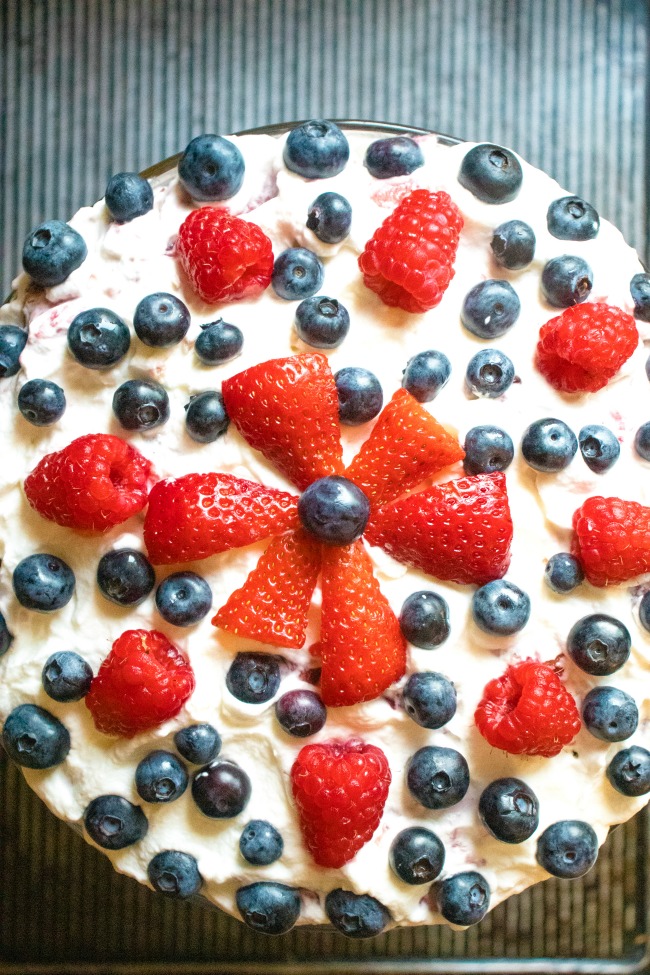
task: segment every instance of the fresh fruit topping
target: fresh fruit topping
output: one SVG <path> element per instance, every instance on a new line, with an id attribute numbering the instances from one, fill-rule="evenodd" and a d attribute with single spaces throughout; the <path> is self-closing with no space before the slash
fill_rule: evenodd
<path id="1" fill-rule="evenodd" d="M 640 426 L 635 434 L 634 445 L 636 453 L 643 459 L 650 462 L 650 421 Z"/>
<path id="2" fill-rule="evenodd" d="M 237 763 L 224 759 L 219 759 L 201 769 L 195 774 L 192 785 L 192 797 L 197 806 L 206 817 L 218 819 L 232 818 L 240 814 L 249 802 L 252 788 L 249 776 Z"/>
<path id="3" fill-rule="evenodd" d="M 64 414 L 66 407 L 66 398 L 63 389 L 55 383 L 47 380 L 33 379 L 25 383 L 21 388 L 18 395 L 18 407 L 23 417 L 30 423 L 39 427 L 48 426 L 58 421 Z"/>
<path id="4" fill-rule="evenodd" d="M 409 174 L 424 165 L 424 157 L 420 146 L 411 138 L 402 136 L 376 140 L 368 146 L 363 163 L 371 175 L 378 179 L 385 179 Z"/>
<path id="5" fill-rule="evenodd" d="M 203 134 L 191 140 L 184 151 L 178 163 L 178 174 L 180 183 L 193 199 L 202 202 L 213 202 L 226 200 L 232 198 L 242 186 L 245 170 L 244 158 L 234 142 L 221 136 L 213 134 Z"/>
<path id="6" fill-rule="evenodd" d="M 650 508 L 633 501 L 626 501 L 616 498 L 591 497 L 586 500 L 573 516 L 574 542 L 574 553 L 580 561 L 589 582 L 597 587 L 625 582 L 650 570 Z"/>
<path id="7" fill-rule="evenodd" d="M 565 422 L 555 418 L 544 418 L 529 425 L 524 433 L 521 444 L 522 455 L 528 464 L 534 469 L 541 472 L 552 473 L 558 472 L 566 468 L 572 460 L 578 448 L 578 442 L 573 432 Z"/>
<path id="8" fill-rule="evenodd" d="M 120 172 L 111 177 L 105 190 L 105 201 L 107 209 L 114 220 L 123 223 L 128 222 L 152 210 L 154 201 L 152 188 L 147 179 L 134 172 Z"/>
<path id="9" fill-rule="evenodd" d="M 501 266 L 511 270 L 519 270 L 529 265 L 533 259 L 535 251 L 536 239 L 533 229 L 527 224 L 520 220 L 512 220 L 498 226 L 493 232 L 490 244 L 495 261 Z"/>
<path id="10" fill-rule="evenodd" d="M 448 679 L 438 673 L 428 671 L 411 674 L 402 691 L 402 698 L 404 709 L 411 719 L 422 727 L 433 730 L 441 728 L 451 720 L 456 712 L 457 698 L 455 687 Z"/>
<path id="11" fill-rule="evenodd" d="M 69 225 L 59 220 L 51 220 L 41 224 L 29 233 L 24 243 L 22 258 L 23 268 L 36 284 L 45 287 L 52 287 L 65 281 L 71 273 L 81 265 L 87 256 L 87 248 L 83 237 Z"/>
<path id="12" fill-rule="evenodd" d="M 316 294 L 322 286 L 324 274 L 324 267 L 318 256 L 314 252 L 301 247 L 287 249 L 278 256 L 274 263 L 271 282 L 275 293 L 281 298 L 291 301 L 300 300 Z"/>
<path id="13" fill-rule="evenodd" d="M 531 607 L 529 596 L 513 583 L 499 579 L 488 583 L 475 591 L 472 600 L 472 617 L 477 626 L 486 633 L 503 636 L 509 636 L 522 630 L 529 620 Z"/>
<path id="14" fill-rule="evenodd" d="M 237 357 L 242 352 L 244 337 L 240 329 L 236 326 L 219 319 L 213 322 L 200 325 L 201 330 L 195 341 L 195 351 L 202 364 L 210 366 L 225 363 Z"/>
<path id="15" fill-rule="evenodd" d="M 88 369 L 99 370 L 109 369 L 125 357 L 130 347 L 131 337 L 129 329 L 125 322 L 110 309 L 99 307 L 83 311 L 75 317 L 68 328 L 67 339 L 69 350 L 78 363 Z"/>
<path id="16" fill-rule="evenodd" d="M 334 377 L 339 401 L 339 419 L 342 424 L 352 426 L 364 424 L 375 418 L 381 411 L 383 403 L 383 393 L 381 385 L 376 376 L 370 371 L 360 367 L 345 367 L 336 373 Z"/>
<path id="17" fill-rule="evenodd" d="M 336 888 L 327 894 L 325 900 L 325 912 L 333 927 L 345 936 L 354 939 L 362 939 L 374 937 L 381 933 L 392 920 L 392 916 L 390 912 L 380 901 L 368 894 L 359 894 L 340 888 Z"/>
<path id="18" fill-rule="evenodd" d="M 185 407 L 186 413 L 185 424 L 188 435 L 198 443 L 212 443 L 224 435 L 228 428 L 230 421 L 223 402 L 222 394 L 216 390 L 206 390 L 191 397 Z"/>
<path id="19" fill-rule="evenodd" d="M 465 377 L 466 386 L 472 395 L 491 399 L 499 397 L 509 389 L 515 379 L 515 370 L 512 361 L 498 349 L 483 349 L 474 355 L 468 364 Z"/>
<path id="20" fill-rule="evenodd" d="M 291 781 L 294 800 L 297 807 L 303 839 L 315 862 L 320 866 L 338 868 L 349 862 L 373 835 L 380 823 L 391 780 L 391 773 L 385 754 L 376 746 L 356 740 L 348 741 L 334 740 L 305 746 L 300 751 L 291 769 Z"/>
<path id="21" fill-rule="evenodd" d="M 66 757 L 70 749 L 70 736 L 66 727 L 55 717 L 45 710 L 33 704 L 22 704 L 10 712 L 5 722 L 2 734 L 2 742 L 8 756 L 19 766 L 34 769 L 48 769 L 60 764 Z"/>
<path id="22" fill-rule="evenodd" d="M 441 484 L 382 507 L 371 518 L 364 537 L 373 545 L 379 545 L 395 559 L 442 580 L 481 585 L 503 576 L 508 569 L 513 530 L 504 474 L 498 474 L 463 477 Z"/>
<path id="23" fill-rule="evenodd" d="M 159 481 L 151 491 L 144 526 L 144 539 L 150 559 L 155 565 L 199 560 L 224 551 L 248 545 L 297 526 L 297 497 L 224 473 L 186 474 L 181 478 Z"/>
<path id="24" fill-rule="evenodd" d="M 582 258 L 571 255 L 562 255 L 548 261 L 543 269 L 541 281 L 541 290 L 544 297 L 550 305 L 560 308 L 567 308 L 586 301 L 593 287 L 593 272 L 590 266 Z"/>
<path id="25" fill-rule="evenodd" d="M 194 625 L 206 616 L 212 607 L 212 592 L 208 583 L 205 579 L 193 572 L 178 572 L 169 576 L 161 582 L 157 589 L 155 598 L 157 610 L 166 622 L 176 626 L 183 627 Z"/>
<path id="26" fill-rule="evenodd" d="M 231 694 L 239 701 L 249 704 L 262 704 L 267 702 L 275 696 L 280 686 L 281 680 L 280 663 L 283 659 L 268 653 L 248 652 L 241 652 L 236 655 L 226 675 L 226 685 Z"/>
<path id="27" fill-rule="evenodd" d="M 459 234 L 464 222 L 460 212 L 446 192 L 432 193 L 421 188 L 412 192 L 402 200 L 376 231 L 359 258 L 359 264 L 366 287 L 376 293 L 386 305 L 397 307 L 412 313 L 422 313 L 436 306 L 441 300 L 454 274 L 453 266 L 456 256 Z"/>
<path id="28" fill-rule="evenodd" d="M 520 779 L 509 777 L 495 780 L 484 789 L 479 799 L 479 814 L 484 825 L 495 838 L 503 842 L 514 844 L 523 842 L 532 836 L 539 824 L 539 801 L 532 789 Z"/>
<path id="29" fill-rule="evenodd" d="M 152 591 L 155 585 L 155 572 L 150 562 L 143 553 L 132 549 L 119 549 L 108 552 L 100 559 L 97 570 L 97 584 L 103 596 L 110 601 L 122 606 L 135 606 L 141 603 Z"/>
<path id="30" fill-rule="evenodd" d="M 86 660 L 74 651 L 58 651 L 48 657 L 43 667 L 42 674 L 42 683 L 45 693 L 55 701 L 66 703 L 80 700 L 89 692 L 94 673 Z"/>
<path id="31" fill-rule="evenodd" d="M 244 923 L 254 930 L 267 935 L 281 935 L 292 929 L 300 915 L 301 903 L 300 890 L 273 881 L 260 881 L 240 888 L 236 892 L 237 907 Z"/>
<path id="32" fill-rule="evenodd" d="M 399 621 L 402 634 L 408 642 L 419 648 L 430 650 L 435 649 L 443 643 L 448 637 L 450 632 L 448 603 L 439 595 L 431 591 L 418 591 L 407 597 L 403 604 L 400 614 Z"/>
<path id="33" fill-rule="evenodd" d="M 278 860 L 282 855 L 284 844 L 280 832 L 270 823 L 264 820 L 251 820 L 244 827 L 240 836 L 239 847 L 242 857 L 249 863 L 256 866 L 266 866 Z"/>
<path id="34" fill-rule="evenodd" d="M 592 868 L 597 858 L 599 844 L 596 833 L 588 823 L 580 821 L 564 820 L 552 824 L 538 837 L 536 860 L 551 875 L 564 879 L 571 879 L 584 875 Z"/>
<path id="35" fill-rule="evenodd" d="M 343 341 L 348 333 L 350 325 L 350 319 L 348 311 L 338 300 L 320 295 L 315 295 L 302 301 L 296 310 L 295 325 L 298 336 L 304 343 L 315 348 L 333 349 L 339 346 Z"/>
<path id="36" fill-rule="evenodd" d="M 641 746 L 632 746 L 620 751 L 614 755 L 606 771 L 607 778 L 613 788 L 624 796 L 635 797 L 646 795 L 650 790 L 650 752 Z"/>
<path id="37" fill-rule="evenodd" d="M 402 386 L 419 402 L 428 402 L 434 399 L 447 383 L 451 374 L 451 363 L 444 353 L 433 350 L 428 350 L 417 354 L 409 360 L 403 373 Z"/>
<path id="38" fill-rule="evenodd" d="M 166 348 L 177 344 L 185 337 L 191 322 L 190 310 L 177 296 L 163 292 L 157 292 L 145 296 L 138 304 L 134 313 L 133 324 L 137 336 L 145 345 L 156 348 Z"/>
<path id="39" fill-rule="evenodd" d="M 536 365 L 547 380 L 555 389 L 564 392 L 589 391 L 593 392 L 603 388 L 615 375 L 636 349 L 639 341 L 638 331 L 633 317 L 618 308 L 600 302 L 567 308 L 561 315 L 545 323 L 541 328 L 536 357 Z"/>
<path id="40" fill-rule="evenodd" d="M 178 714 L 194 689 L 195 682 L 192 668 L 181 652 L 160 632 L 143 630 L 127 630 L 115 641 L 109 654 L 102 663 L 85 700 L 97 730 L 105 734 L 130 738 L 140 732 L 154 728 Z"/>
<path id="41" fill-rule="evenodd" d="M 576 196 L 566 196 L 551 202 L 547 212 L 547 227 L 550 234 L 554 237 L 561 240 L 585 241 L 595 238 L 599 232 L 600 222 L 598 213 L 589 203 Z"/>
<path id="42" fill-rule="evenodd" d="M 303 738 L 318 733 L 326 723 L 327 711 L 319 695 L 312 691 L 305 689 L 297 689 L 283 694 L 275 704 L 275 715 L 278 722 L 287 733 L 295 737 Z"/>
<path id="43" fill-rule="evenodd" d="M 423 827 L 410 827 L 399 832 L 391 844 L 389 855 L 390 865 L 394 873 L 404 882 L 410 885 L 417 885 L 432 882 L 440 873 L 444 865 L 445 857 L 445 849 L 437 835 L 430 830 Z"/>
<path id="44" fill-rule="evenodd" d="M 585 616 L 572 627 L 567 639 L 567 652 L 576 665 L 589 674 L 595 676 L 609 676 L 621 668 L 628 659 L 631 648 L 631 638 L 627 627 L 617 619 L 606 614 L 598 613 Z"/>
<path id="45" fill-rule="evenodd" d="M 467 433 L 464 444 L 465 457 L 463 463 L 464 469 L 466 474 L 474 475 L 484 473 L 490 474 L 504 471 L 508 468 L 514 457 L 514 445 L 509 435 L 503 429 L 490 425 L 472 427 Z"/>
<path id="46" fill-rule="evenodd" d="M 512 754 L 540 755 L 546 757 L 555 756 L 574 739 L 580 729 L 580 720 L 576 703 L 550 664 L 527 660 L 509 666 L 502 676 L 487 683 L 475 714 L 475 720 L 478 730 L 490 745 Z"/>
<path id="47" fill-rule="evenodd" d="M 466 295 L 461 310 L 461 320 L 466 329 L 471 333 L 482 339 L 491 339 L 503 336 L 514 324 L 519 316 L 521 307 L 519 298 L 513 287 L 507 281 L 490 279 L 481 282 L 473 287 Z"/>
<path id="48" fill-rule="evenodd" d="M 13 641 L 13 635 L 9 630 L 4 616 L 0 611 L 0 657 L 4 655 L 9 649 Z"/>
<path id="49" fill-rule="evenodd" d="M 634 303 L 634 317 L 645 322 L 650 322 L 650 274 L 646 272 L 634 275 L 630 283 L 630 291 L 632 299 Z"/>
<path id="50" fill-rule="evenodd" d="M 214 625 L 234 634 L 276 646 L 299 649 L 304 645 L 310 604 L 320 569 L 320 546 L 300 531 L 275 537 L 241 587 L 233 592 L 223 607 L 218 611 L 213 620 Z"/>
<path id="51" fill-rule="evenodd" d="M 406 644 L 399 627 L 399 623 L 374 577 L 372 563 L 361 541 L 345 547 L 323 546 L 322 580 L 322 614 L 320 652 L 322 658 L 321 695 L 326 706 L 348 706 L 377 697 L 404 674 L 406 663 Z"/>
<path id="52" fill-rule="evenodd" d="M 639 621 L 642 627 L 648 632 L 650 632 L 650 591 L 648 591 L 643 594 L 638 607 Z"/>
<path id="53" fill-rule="evenodd" d="M 432 746 L 422 747 L 410 758 L 406 768 L 406 782 L 411 795 L 425 808 L 437 810 L 450 807 L 461 801 L 469 789 L 470 778 L 468 765 L 464 757 L 455 749 Z"/>
<path id="54" fill-rule="evenodd" d="M 616 742 L 626 740 L 635 732 L 638 725 L 639 713 L 634 699 L 627 693 L 615 687 L 601 686 L 592 689 L 583 700 L 582 717 L 585 727 L 597 739 L 609 742 Z"/>
<path id="55" fill-rule="evenodd" d="M 432 887 L 430 897 L 433 905 L 446 920 L 453 924 L 464 926 L 476 924 L 486 915 L 490 905 L 491 892 L 490 887 L 483 875 L 475 871 L 466 871 L 446 878 L 436 889 L 436 884 Z"/>
<path id="56" fill-rule="evenodd" d="M 584 573 L 579 561 L 571 553 L 561 552 L 554 555 L 549 559 L 545 569 L 545 581 L 551 590 L 559 594 L 569 593 L 584 581 Z"/>
<path id="57" fill-rule="evenodd" d="M 327 359 L 321 353 L 306 353 L 286 358 L 271 360 L 252 367 L 223 382 L 222 391 L 226 408 L 232 422 L 251 447 L 260 451 L 273 465 L 299 488 L 304 489 L 316 478 L 343 473 L 336 387 Z"/>
<path id="58" fill-rule="evenodd" d="M 110 850 L 123 849 L 134 844 L 143 838 L 148 830 L 148 821 L 142 809 L 119 795 L 102 795 L 91 801 L 84 812 L 84 827 L 89 837 L 100 847 Z"/>
<path id="59" fill-rule="evenodd" d="M 596 473 L 603 473 L 611 468 L 620 455 L 620 444 L 613 432 L 606 427 L 599 425 L 587 425 L 580 430 L 578 440 L 582 456 L 589 469 Z"/>
<path id="60" fill-rule="evenodd" d="M 363 491 L 347 478 L 339 476 L 332 476 L 316 480 L 303 492 L 298 503 L 298 514 L 304 529 L 314 538 L 327 544 L 338 545 L 346 545 L 360 538 L 364 531 L 370 514 L 370 503 Z"/>
<path id="61" fill-rule="evenodd" d="M 123 428 L 129 430 L 149 430 L 160 426 L 168 421 L 170 413 L 168 395 L 164 387 L 154 380 L 127 380 L 117 388 L 113 396 L 112 405 L 114 415 Z"/>
<path id="62" fill-rule="evenodd" d="M 27 342 L 28 336 L 27 329 L 12 325 L 0 326 L 0 379 L 9 378 L 17 374 L 20 368 L 20 356 Z"/>
<path id="63" fill-rule="evenodd" d="M 12 578 L 14 592 L 17 600 L 25 608 L 39 612 L 51 612 L 63 608 L 71 599 L 74 593 L 76 580 L 73 570 L 61 559 L 51 554 L 39 553 L 27 557 L 20 561 L 14 570 Z"/>
<path id="64" fill-rule="evenodd" d="M 481 201 L 491 204 L 502 204 L 512 201 L 519 193 L 523 179 L 523 173 L 521 165 L 513 152 L 503 147 L 488 143 L 473 146 L 464 156 L 458 176 L 459 182 Z"/>
<path id="65" fill-rule="evenodd" d="M 199 892 L 203 882 L 196 859 L 189 854 L 180 851 L 166 850 L 155 855 L 148 865 L 147 871 L 148 879 L 156 891 L 168 897 L 185 899 Z"/>
<path id="66" fill-rule="evenodd" d="M 288 169 L 308 179 L 333 177 L 343 170 L 349 158 L 350 149 L 347 138 L 335 123 L 325 120 L 311 120 L 291 130 L 287 138 L 283 153 L 284 163 Z"/>
<path id="67" fill-rule="evenodd" d="M 306 225 L 315 235 L 322 242 L 333 244 L 339 243 L 347 237 L 350 231 L 352 216 L 352 209 L 348 200 L 340 194 L 329 191 L 319 195 L 309 207 Z"/>
<path id="68" fill-rule="evenodd" d="M 136 768 L 135 777 L 136 789 L 140 798 L 147 802 L 154 803 L 167 803 L 178 799 L 186 790 L 189 781 L 186 767 L 173 753 L 162 750 L 156 750 L 151 752 L 140 761 Z"/>
<path id="69" fill-rule="evenodd" d="M 270 283 L 273 266 L 272 243 L 256 224 L 231 215 L 224 209 L 207 206 L 192 211 L 181 225 L 176 244 L 176 253 L 183 269 L 196 293 L 208 304 L 254 297 L 266 289 Z"/>
<path id="70" fill-rule="evenodd" d="M 78 438 L 61 450 L 45 455 L 26 479 L 23 487 L 29 503 L 41 516 L 64 527 L 101 532 L 125 521 L 142 510 L 147 502 L 152 465 L 135 448 L 118 437 L 105 434 L 90 434 Z"/>
<path id="71" fill-rule="evenodd" d="M 214 727 L 207 723 L 189 725 L 175 733 L 174 743 L 180 755 L 190 763 L 196 765 L 203 765 L 213 761 L 220 752 L 222 743 L 220 735 Z"/>

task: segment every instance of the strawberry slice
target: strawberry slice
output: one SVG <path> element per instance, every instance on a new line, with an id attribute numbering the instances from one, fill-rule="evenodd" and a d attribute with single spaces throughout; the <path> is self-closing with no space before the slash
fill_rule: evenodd
<path id="1" fill-rule="evenodd" d="M 371 433 L 344 474 L 362 489 L 373 505 L 381 505 L 391 501 L 442 469 L 464 458 L 464 452 L 457 439 L 448 433 L 406 389 L 399 389 L 382 411 Z"/>
<path id="2" fill-rule="evenodd" d="M 144 539 L 151 562 L 158 565 L 203 559 L 220 552 L 244 546 L 297 527 L 297 498 L 289 493 L 270 488 L 226 474 L 207 473 L 187 475 L 158 482 L 151 491 L 144 527 Z"/>
<path id="3" fill-rule="evenodd" d="M 374 577 L 371 559 L 360 540 L 346 547 L 322 546 L 322 598 L 321 653 L 322 658 L 321 697 L 327 706 L 347 706 L 376 698 L 405 673 L 406 647 L 397 619 Z"/>
<path id="4" fill-rule="evenodd" d="M 497 473 L 463 477 L 438 485 L 383 507 L 373 515 L 365 533 L 366 540 L 374 545 L 379 545 L 395 559 L 443 580 L 466 584 L 482 585 L 505 575 L 510 561 L 510 547 L 513 531 L 504 474 Z"/>
<path id="5" fill-rule="evenodd" d="M 249 445 L 263 454 L 274 466 L 300 489 L 306 488 L 314 479 L 343 472 L 336 385 L 326 357 L 321 354 L 308 353 L 286 358 L 271 360 L 252 367 L 223 382 L 222 393 L 228 416 Z"/>
<path id="6" fill-rule="evenodd" d="M 320 545 L 300 530 L 274 538 L 241 588 L 232 593 L 225 605 L 218 611 L 212 621 L 214 625 L 234 634 L 276 646 L 297 649 L 304 645 L 310 604 L 320 569 Z"/>

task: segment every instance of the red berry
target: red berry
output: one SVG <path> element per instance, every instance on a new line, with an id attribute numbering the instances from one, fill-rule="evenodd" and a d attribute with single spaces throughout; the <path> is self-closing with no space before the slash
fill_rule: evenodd
<path id="1" fill-rule="evenodd" d="M 155 727 L 175 716 L 194 690 L 195 680 L 191 666 L 180 651 L 160 631 L 130 630 L 123 633 L 114 643 L 93 681 L 85 702 L 92 715 L 97 730 L 105 734 L 130 738 L 141 732 Z"/>
<path id="2" fill-rule="evenodd" d="M 573 518 L 574 537 L 574 551 L 581 563 L 587 579 L 591 584 L 599 587 L 628 581 L 644 573 L 650 572 L 650 508 L 633 501 L 626 501 L 616 498 L 591 497 L 576 511 Z"/>
<path id="3" fill-rule="evenodd" d="M 539 370 L 554 388 L 563 392 L 589 391 L 593 392 L 605 387 L 637 348 L 639 337 L 634 318 L 616 307 L 601 303 L 586 303 L 569 307 L 559 316 L 547 322 L 541 327 L 535 362 Z"/>
<path id="4" fill-rule="evenodd" d="M 576 737 L 581 725 L 578 709 L 574 700 L 551 665 L 531 660 L 526 660 L 508 667 L 502 676 L 489 682 L 484 689 L 483 697 L 475 712 L 475 721 L 479 731 L 489 744 L 512 754 L 540 755 L 546 757 L 555 756 Z"/>
<path id="5" fill-rule="evenodd" d="M 286 358 L 271 360 L 252 367 L 223 382 L 222 393 L 227 412 L 232 422 L 250 446 L 259 451 L 282 473 L 298 487 L 304 489 L 315 479 L 343 472 L 336 385 L 326 357 L 318 353 L 306 353 Z"/>
<path id="6" fill-rule="evenodd" d="M 151 491 L 144 527 L 144 539 L 150 559 L 155 564 L 166 564 L 203 559 L 215 554 L 251 544 L 298 526 L 297 498 L 289 493 L 270 488 L 226 474 L 208 473 L 187 475 L 158 482 Z"/>
<path id="7" fill-rule="evenodd" d="M 322 546 L 322 614 L 320 652 L 322 660 L 321 697 L 327 706 L 347 706 L 376 698 L 393 683 L 404 675 L 406 663 L 406 646 L 398 621 L 373 574 L 372 562 L 360 540 L 348 546 Z"/>
<path id="8" fill-rule="evenodd" d="M 24 484 L 25 493 L 30 504 L 41 516 L 62 526 L 77 529 L 103 532 L 125 521 L 142 510 L 147 502 L 152 471 L 150 462 L 132 446 L 118 437 L 104 434 L 90 434 L 78 438 L 63 449 L 45 456 L 27 477 Z"/>
<path id="9" fill-rule="evenodd" d="M 456 438 L 448 433 L 406 389 L 399 389 L 382 411 L 371 433 L 346 471 L 345 476 L 360 486 L 373 505 L 382 505 L 410 490 L 435 473 L 463 458 L 464 452 Z"/>
<path id="10" fill-rule="evenodd" d="M 208 304 L 247 298 L 260 294 L 270 284 L 273 265 L 272 243 L 256 224 L 231 215 L 226 209 L 207 206 L 192 211 L 181 225 L 176 244 L 176 251 L 182 267 L 196 292 Z"/>
<path id="11" fill-rule="evenodd" d="M 454 275 L 454 263 L 463 222 L 460 212 L 447 193 L 416 189 L 403 199 L 381 225 L 358 258 L 365 285 L 379 296 L 386 305 L 398 307 L 406 311 L 416 313 L 427 311 L 439 303 Z"/>
<path id="12" fill-rule="evenodd" d="M 496 473 L 463 477 L 443 483 L 384 506 L 373 514 L 365 534 L 366 540 L 374 545 L 379 545 L 398 561 L 441 579 L 458 583 L 482 585 L 504 575 L 510 563 L 510 547 L 513 531 L 504 474 Z"/>
<path id="13" fill-rule="evenodd" d="M 293 796 L 297 807 L 304 841 L 315 862 L 324 867 L 338 868 L 350 861 L 375 832 L 381 819 L 391 780 L 391 772 L 385 755 L 378 747 L 359 741 L 334 741 L 305 745 L 298 754 L 291 771 Z"/>

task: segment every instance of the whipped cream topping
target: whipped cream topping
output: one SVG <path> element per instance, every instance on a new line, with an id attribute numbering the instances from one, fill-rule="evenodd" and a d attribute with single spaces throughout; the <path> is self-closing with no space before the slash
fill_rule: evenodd
<path id="1" fill-rule="evenodd" d="M 546 260 L 566 252 L 586 258 L 595 276 L 590 301 L 604 301 L 633 312 L 628 282 L 642 267 L 615 227 L 604 220 L 594 241 L 558 241 L 546 231 L 546 208 L 565 193 L 549 176 L 523 162 L 523 187 L 515 200 L 497 207 L 481 202 L 459 184 L 457 173 L 469 145 L 446 146 L 432 136 L 419 139 L 426 164 L 409 176 L 377 181 L 362 165 L 371 134 L 350 132 L 351 160 L 336 178 L 310 181 L 286 170 L 282 162 L 283 139 L 260 135 L 233 137 L 246 161 L 246 178 L 236 197 L 222 205 L 258 224 L 271 239 L 275 256 L 289 246 L 308 246 L 326 265 L 322 293 L 344 303 L 352 323 L 343 345 L 327 354 L 333 370 L 361 365 L 378 375 L 386 403 L 400 384 L 405 363 L 418 352 L 438 348 L 452 361 L 451 381 L 426 408 L 461 440 L 474 425 L 494 424 L 509 432 L 518 450 L 506 476 L 514 527 L 511 565 L 506 577 L 530 595 L 532 610 L 528 626 L 512 637 L 487 636 L 470 619 L 473 587 L 444 583 L 397 563 L 379 549 L 369 548 L 379 585 L 397 614 L 409 593 L 432 588 L 450 604 L 451 635 L 437 651 L 409 648 L 407 673 L 436 670 L 456 684 L 459 708 L 450 722 L 437 732 L 421 728 L 402 710 L 398 688 L 372 703 L 329 710 L 324 729 L 308 741 L 359 737 L 380 747 L 388 758 L 393 778 L 381 824 L 372 839 L 340 871 L 316 866 L 303 845 L 289 785 L 289 771 L 305 740 L 289 737 L 274 718 L 274 702 L 248 706 L 226 690 L 225 675 L 236 651 L 261 648 L 211 626 L 210 616 L 191 628 L 174 628 L 157 614 L 152 595 L 137 608 L 119 608 L 102 597 L 95 580 L 98 559 L 113 548 L 143 548 L 141 515 L 101 536 L 74 533 L 46 521 L 29 507 L 21 483 L 42 457 L 86 433 L 113 432 L 134 444 L 152 462 L 159 477 L 218 470 L 287 490 L 294 490 L 233 428 L 212 444 L 197 444 L 185 433 L 183 408 L 191 396 L 254 364 L 309 349 L 297 337 L 293 323 L 296 305 L 268 290 L 254 300 L 209 307 L 192 293 L 173 256 L 174 235 L 192 207 L 173 172 L 154 181 L 154 210 L 122 226 L 111 222 L 103 201 L 80 210 L 69 222 L 86 240 L 89 258 L 61 285 L 42 291 L 21 274 L 12 300 L 0 310 L 0 323 L 24 322 L 30 330 L 19 375 L 0 384 L 0 434 L 5 451 L 0 471 L 0 606 L 15 641 L 0 662 L 0 720 L 21 703 L 35 702 L 63 721 L 73 744 L 64 763 L 48 771 L 24 770 L 28 782 L 56 815 L 80 827 L 85 806 L 97 795 L 115 793 L 143 806 L 150 825 L 144 840 L 109 855 L 115 868 L 147 884 L 148 861 L 161 850 L 178 849 L 197 857 L 205 898 L 237 916 L 236 889 L 257 880 L 272 880 L 302 888 L 301 923 L 323 922 L 325 893 L 337 887 L 373 895 L 389 908 L 396 925 L 442 922 L 425 898 L 428 888 L 403 884 L 391 871 L 387 853 L 396 834 L 407 826 L 424 825 L 440 836 L 447 854 L 442 878 L 467 869 L 478 869 L 491 885 L 492 905 L 548 876 L 535 860 L 536 838 L 550 823 L 567 818 L 589 821 L 603 843 L 610 826 L 632 816 L 647 800 L 623 797 L 610 786 L 603 772 L 616 751 L 633 743 L 650 747 L 650 636 L 638 623 L 639 584 L 599 590 L 586 583 L 567 596 L 556 596 L 542 580 L 549 556 L 570 549 L 572 513 L 591 495 L 617 496 L 650 504 L 649 466 L 633 452 L 634 433 L 648 418 L 643 343 L 614 379 L 599 393 L 565 396 L 555 391 L 534 368 L 533 358 L 540 325 L 558 313 L 540 295 L 540 275 Z M 550 661 L 562 654 L 571 625 L 592 612 L 606 612 L 623 622 L 632 636 L 632 654 L 623 668 L 605 681 L 590 677 L 565 657 L 563 679 L 579 704 L 592 686 L 608 683 L 632 694 L 641 713 L 637 733 L 625 743 L 608 745 L 582 730 L 573 744 L 552 759 L 510 755 L 490 747 L 475 729 L 473 715 L 485 685 L 514 661 L 529 657 Z M 130 628 L 159 629 L 187 654 L 196 675 L 196 690 L 176 719 L 127 741 L 98 734 L 84 703 L 58 704 L 42 691 L 41 672 L 46 658 L 58 649 L 79 651 L 96 673 L 116 637 Z M 363 285 L 356 259 L 405 186 L 447 190 L 465 217 L 453 280 L 438 308 L 418 316 L 387 307 Z M 253 783 L 250 803 L 234 820 L 212 820 L 200 814 L 188 791 L 173 804 L 142 804 L 134 785 L 135 766 L 153 748 L 173 749 L 173 734 L 181 727 L 205 720 L 215 725 L 224 741 L 221 756 L 239 762 Z M 129 355 L 109 371 L 91 371 L 74 362 L 67 349 L 66 330 L 80 310 L 105 305 L 131 324 L 137 302 L 154 290 L 176 293 L 191 310 L 192 325 L 184 341 L 168 350 L 147 348 L 133 335 Z M 585 424 L 605 424 L 621 440 L 620 460 L 604 475 L 592 474 L 579 453 L 560 474 L 538 474 L 525 463 L 517 447 L 528 424 L 543 417 L 559 417 L 577 433 Z M 405 766 L 416 750 L 427 744 L 457 748 L 468 760 L 472 782 L 464 800 L 449 809 L 431 812 L 415 801 L 405 785 Z M 479 821 L 478 797 L 487 784 L 502 775 L 523 778 L 540 798 L 540 828 L 530 840 L 513 846 L 494 839 Z M 64 557 L 76 574 L 75 596 L 64 609 L 43 616 L 20 607 L 12 591 L 11 573 L 22 558 L 40 551 Z M 494 276 L 511 282 L 522 304 L 518 321 L 503 337 L 486 343 L 461 326 L 460 307 L 471 286 Z M 158 380 L 170 395 L 169 423 L 150 432 L 125 432 L 111 414 L 112 392 L 127 378 Z M 499 348 L 514 361 L 517 380 L 498 400 L 471 398 L 464 385 L 465 368 L 471 357 L 485 346 Z M 260 543 L 186 566 L 208 579 L 217 609 L 241 585 L 265 546 Z M 31 378 L 51 378 L 64 388 L 69 406 L 61 420 L 50 428 L 28 425 L 15 406 L 19 387 Z M 353 203 L 352 232 L 340 245 L 323 244 L 306 226 L 307 208 L 325 190 L 338 191 Z M 494 227 L 512 218 L 529 222 L 538 239 L 531 266 L 513 273 L 494 263 L 489 244 Z M 239 358 L 218 367 L 202 366 L 192 347 L 202 324 L 221 317 L 242 329 L 245 344 Z M 253 818 L 267 819 L 283 834 L 283 857 L 267 867 L 250 866 L 237 846 L 243 825 Z M 317 588 L 304 650 L 280 651 L 287 661 L 279 694 L 307 685 L 301 678 L 320 628 Z M 341 427 L 346 463 L 371 429 Z M 440 481 L 463 474 L 461 464 L 440 474 Z M 638 323 L 642 339 L 650 340 L 649 326 Z M 158 582 L 173 571 L 157 569 Z"/>

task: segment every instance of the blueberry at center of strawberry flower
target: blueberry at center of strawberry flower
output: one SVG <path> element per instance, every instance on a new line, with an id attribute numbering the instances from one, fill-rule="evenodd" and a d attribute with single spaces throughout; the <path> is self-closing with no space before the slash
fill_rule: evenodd
<path id="1" fill-rule="evenodd" d="M 303 528 L 319 541 L 333 545 L 344 545 L 352 543 L 362 536 L 370 516 L 370 503 L 363 491 L 347 478 L 340 476 L 327 476 L 314 481 L 303 493 L 298 503 L 298 515 Z"/>

